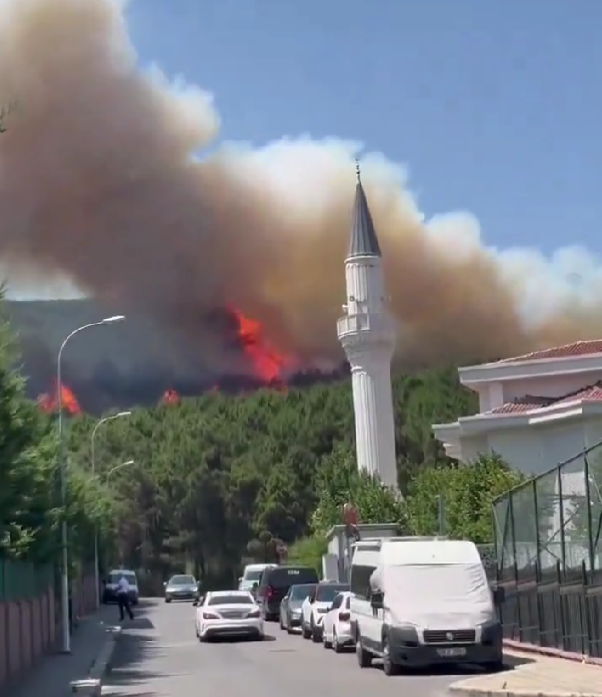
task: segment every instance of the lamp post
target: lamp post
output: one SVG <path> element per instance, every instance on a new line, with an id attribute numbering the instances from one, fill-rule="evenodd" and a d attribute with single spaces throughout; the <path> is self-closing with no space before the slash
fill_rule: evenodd
<path id="1" fill-rule="evenodd" d="M 124 320 L 126 316 L 116 315 L 97 322 L 86 324 L 72 331 L 64 340 L 60 347 L 57 358 L 58 445 L 58 451 L 61 497 L 61 502 L 64 509 L 66 502 L 66 471 L 63 453 L 63 430 L 61 366 L 61 362 L 63 351 L 69 340 L 78 333 L 89 328 L 110 324 Z M 62 553 L 61 572 L 61 605 L 62 649 L 63 653 L 71 653 L 69 600 L 68 537 L 67 521 L 64 517 L 61 526 L 61 549 Z"/>
<path id="2" fill-rule="evenodd" d="M 135 460 L 131 459 L 130 459 L 114 467 L 107 472 L 105 476 L 107 478 L 111 476 L 112 474 L 125 467 L 135 464 Z"/>
<path id="3" fill-rule="evenodd" d="M 108 422 L 119 418 L 131 415 L 131 411 L 123 411 L 116 414 L 100 419 L 95 426 L 91 435 L 91 463 L 92 473 L 96 474 L 95 449 L 95 440 L 99 427 Z M 96 525 L 94 533 L 94 569 L 95 579 L 96 607 L 98 608 L 100 601 L 100 578 L 99 555 L 99 541 L 98 528 Z"/>

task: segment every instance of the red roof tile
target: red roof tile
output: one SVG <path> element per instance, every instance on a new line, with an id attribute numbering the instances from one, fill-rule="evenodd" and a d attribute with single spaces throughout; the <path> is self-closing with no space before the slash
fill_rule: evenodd
<path id="1" fill-rule="evenodd" d="M 533 409 L 541 408 L 543 404 L 531 403 L 506 403 L 487 412 L 484 412 L 488 415 L 512 415 L 529 412 Z"/>
<path id="2" fill-rule="evenodd" d="M 557 404 L 579 401 L 592 402 L 602 402 L 602 385 L 596 384 L 571 395 L 562 398 L 554 403 Z"/>
<path id="3" fill-rule="evenodd" d="M 575 392 L 565 395 L 556 399 L 545 397 L 532 396 L 528 395 L 513 402 L 507 403 L 493 409 L 484 414 L 490 416 L 507 415 L 515 415 L 527 413 L 533 410 L 545 408 L 554 405 L 574 402 L 578 401 L 585 402 L 602 402 L 602 381 L 601 381 Z"/>
<path id="4" fill-rule="evenodd" d="M 579 341 L 562 346 L 544 349 L 519 356 L 503 359 L 496 363 L 509 363 L 523 361 L 533 361 L 545 359 L 557 359 L 574 357 L 602 353 L 602 339 L 593 340 Z"/>

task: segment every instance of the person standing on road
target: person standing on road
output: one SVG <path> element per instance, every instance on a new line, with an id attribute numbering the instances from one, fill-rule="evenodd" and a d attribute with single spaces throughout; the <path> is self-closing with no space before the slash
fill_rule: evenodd
<path id="1" fill-rule="evenodd" d="M 121 621 L 125 620 L 125 611 L 132 621 L 134 617 L 130 604 L 129 595 L 130 588 L 129 583 L 123 574 L 119 580 L 117 586 L 117 598 Z"/>

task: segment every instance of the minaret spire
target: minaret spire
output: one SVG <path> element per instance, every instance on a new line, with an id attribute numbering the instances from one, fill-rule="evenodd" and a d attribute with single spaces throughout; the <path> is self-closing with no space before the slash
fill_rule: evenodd
<path id="1" fill-rule="evenodd" d="M 347 258 L 358 257 L 382 257 L 381 251 L 361 179 L 361 173 L 359 161 L 355 159 L 357 181 L 350 242 Z"/>

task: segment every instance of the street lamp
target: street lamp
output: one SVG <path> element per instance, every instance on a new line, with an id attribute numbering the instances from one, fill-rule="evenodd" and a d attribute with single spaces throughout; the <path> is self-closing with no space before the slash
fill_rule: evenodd
<path id="1" fill-rule="evenodd" d="M 123 411 L 116 414 L 100 419 L 95 426 L 91 435 L 91 467 L 94 475 L 96 471 L 95 452 L 95 437 L 100 426 L 110 421 L 131 415 L 131 411 Z M 98 527 L 95 525 L 94 538 L 94 568 L 95 580 L 96 602 L 97 609 L 100 602 L 100 577 L 98 540 Z"/>
<path id="2" fill-rule="evenodd" d="M 117 471 L 125 467 L 135 464 L 135 460 L 131 459 L 130 459 L 114 467 L 107 472 L 105 476 L 107 478 Z"/>
<path id="3" fill-rule="evenodd" d="M 74 330 L 65 338 L 60 347 L 57 358 L 58 445 L 58 450 L 61 496 L 61 502 L 64 509 L 66 503 L 66 477 L 65 464 L 63 456 L 63 437 L 61 363 L 63 350 L 70 339 L 83 330 L 97 326 L 107 325 L 125 320 L 125 315 L 116 315 L 104 319 L 100 321 L 84 325 Z M 71 653 L 69 599 L 68 532 L 66 519 L 64 517 L 61 526 L 61 548 L 62 552 L 61 575 L 61 623 L 62 629 L 63 653 Z"/>

